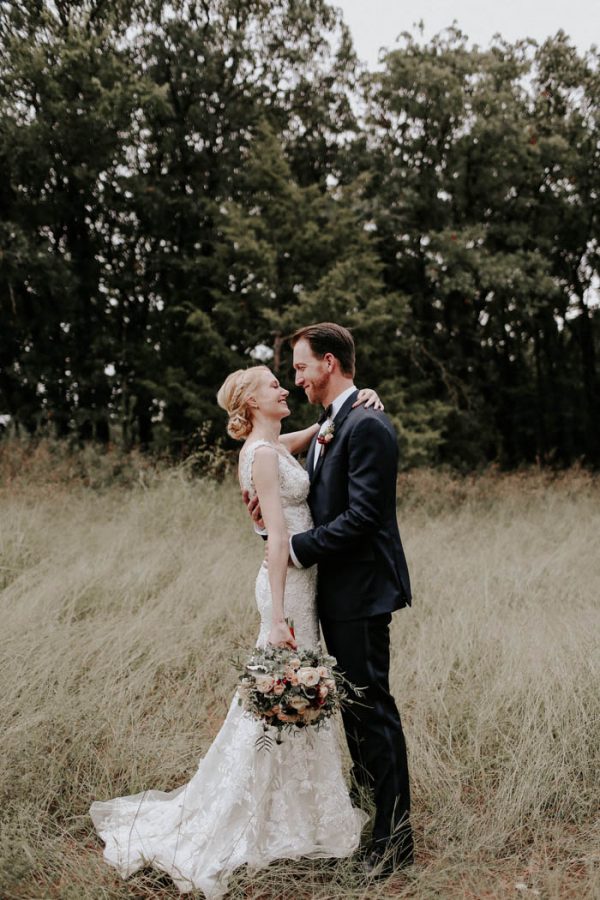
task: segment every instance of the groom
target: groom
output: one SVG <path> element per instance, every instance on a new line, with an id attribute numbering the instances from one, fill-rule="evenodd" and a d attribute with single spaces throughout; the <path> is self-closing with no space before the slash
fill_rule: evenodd
<path id="1" fill-rule="evenodd" d="M 318 563 L 317 601 L 320 620 L 328 650 L 337 659 L 339 668 L 353 685 L 365 689 L 364 695 L 344 710 L 343 719 L 357 783 L 373 791 L 376 808 L 371 849 L 365 861 L 366 873 L 378 878 L 413 862 L 413 843 L 409 817 L 410 809 L 409 781 L 405 743 L 398 710 L 389 688 L 389 627 L 392 612 L 410 604 L 410 582 L 396 518 L 397 439 L 393 428 L 386 415 L 360 406 L 352 408 L 358 392 L 354 385 L 355 351 L 351 332 L 339 325 L 325 322 L 301 328 L 291 338 L 296 385 L 303 388 L 310 403 L 325 407 L 319 436 L 312 439 L 306 460 L 311 483 L 308 500 L 315 527 L 290 539 L 290 555 L 295 566 L 309 567 Z"/>
<path id="2" fill-rule="evenodd" d="M 291 338 L 296 385 L 303 388 L 310 403 L 325 407 L 325 418 L 307 453 L 307 468 L 312 482 L 308 499 L 315 527 L 291 538 L 290 549 L 293 564 L 306 568 L 318 563 L 317 604 L 326 646 L 351 684 L 365 689 L 364 695 L 342 713 L 357 783 L 373 789 L 376 808 L 371 851 L 365 863 L 368 874 L 383 875 L 412 862 L 413 844 L 409 818 L 410 808 L 409 781 L 405 744 L 400 717 L 389 688 L 389 627 L 392 612 L 410 604 L 411 594 L 408 570 L 400 538 L 396 514 L 397 441 L 393 427 L 385 414 L 361 407 L 351 408 L 358 392 L 354 385 L 355 352 L 352 334 L 340 325 L 325 322 L 301 328 Z"/>

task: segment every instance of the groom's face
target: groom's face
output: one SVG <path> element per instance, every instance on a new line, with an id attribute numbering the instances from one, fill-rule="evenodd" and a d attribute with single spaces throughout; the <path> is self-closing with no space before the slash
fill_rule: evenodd
<path id="1" fill-rule="evenodd" d="M 315 356 L 312 351 L 309 343 L 304 339 L 300 339 L 293 348 L 293 364 L 295 371 L 295 384 L 303 388 L 310 403 L 315 404 L 323 404 L 330 378 L 330 374 L 326 361 Z"/>

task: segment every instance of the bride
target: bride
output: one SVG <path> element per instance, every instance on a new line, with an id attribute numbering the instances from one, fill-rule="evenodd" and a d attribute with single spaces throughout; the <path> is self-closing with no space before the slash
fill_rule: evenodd
<path id="1" fill-rule="evenodd" d="M 366 815 L 352 805 L 343 776 L 336 730 L 327 722 L 317 730 L 308 728 L 285 734 L 280 745 L 274 742 L 270 750 L 258 749 L 256 742 L 264 727 L 241 709 L 236 693 L 221 729 L 190 781 L 169 793 L 155 790 L 91 804 L 90 816 L 105 845 L 104 858 L 125 878 L 148 864 L 168 873 L 181 892 L 201 889 L 208 899 L 225 895 L 230 874 L 243 863 L 259 869 L 280 858 L 348 857 L 357 849 Z M 268 535 L 268 568 L 263 562 L 256 579 L 256 600 L 261 619 L 257 646 L 271 645 L 314 648 L 320 639 L 315 598 L 315 568 L 299 569 L 288 565 L 288 535 L 313 527 L 307 503 L 309 476 L 292 455 L 306 448 L 319 425 L 281 436 L 281 420 L 290 414 L 286 399 L 289 393 L 266 366 L 256 366 L 230 374 L 219 391 L 217 401 L 229 414 L 228 433 L 244 442 L 238 462 L 241 488 L 258 497 Z M 376 393 L 362 390 L 356 403 L 380 406 Z M 286 623 L 286 617 L 293 620 L 294 635 Z"/>

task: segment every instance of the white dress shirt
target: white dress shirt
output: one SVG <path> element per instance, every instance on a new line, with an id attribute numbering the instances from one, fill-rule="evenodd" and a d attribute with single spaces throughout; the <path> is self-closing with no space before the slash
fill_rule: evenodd
<path id="1" fill-rule="evenodd" d="M 356 389 L 354 384 L 336 397 L 331 404 L 331 412 L 330 417 L 323 422 L 318 433 L 320 435 L 327 429 L 345 402 Z M 312 455 L 309 461 L 310 471 L 314 471 L 318 459 L 323 451 L 324 445 L 319 443 L 317 440 L 313 449 Z"/>

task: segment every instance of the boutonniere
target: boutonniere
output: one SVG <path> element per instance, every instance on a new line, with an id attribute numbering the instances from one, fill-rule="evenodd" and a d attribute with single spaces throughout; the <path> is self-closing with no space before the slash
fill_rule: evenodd
<path id="1" fill-rule="evenodd" d="M 317 442 L 325 446 L 326 447 L 333 440 L 335 433 L 335 426 L 333 422 L 330 422 L 323 431 L 318 434 L 317 438 Z"/>

